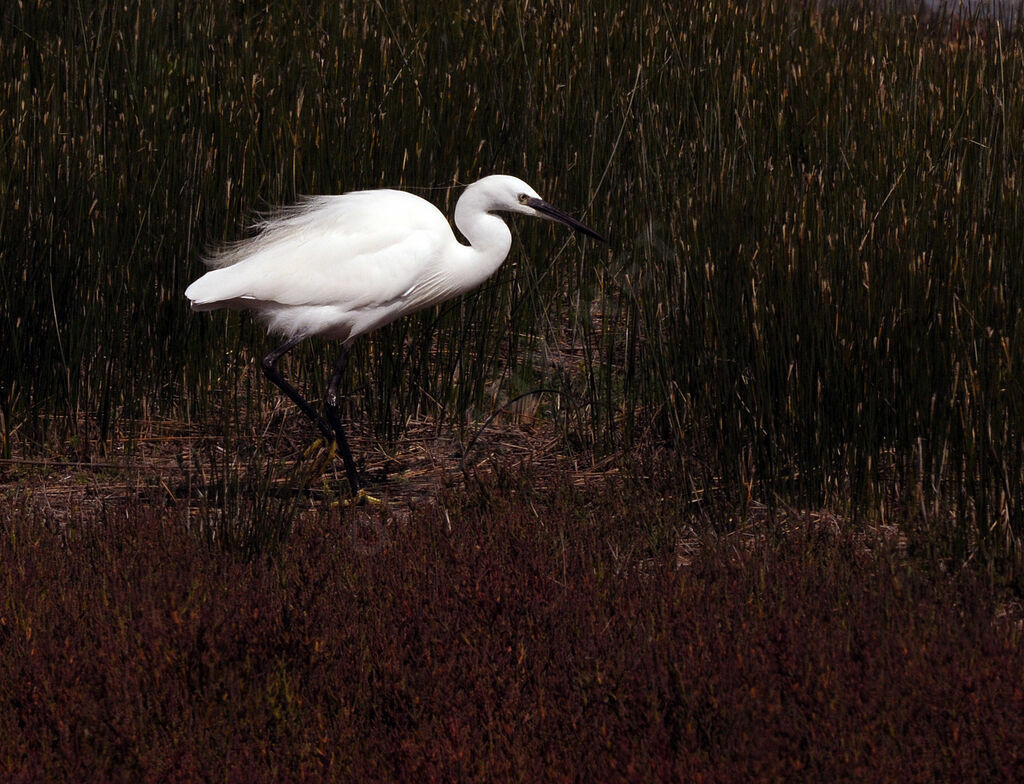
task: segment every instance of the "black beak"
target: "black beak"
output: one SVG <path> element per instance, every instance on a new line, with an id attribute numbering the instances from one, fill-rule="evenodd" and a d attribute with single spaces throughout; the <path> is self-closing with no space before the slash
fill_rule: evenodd
<path id="1" fill-rule="evenodd" d="M 549 204 L 541 199 L 532 197 L 527 199 L 525 203 L 534 209 L 543 217 L 559 222 L 576 230 L 594 239 L 607 243 L 607 239 L 567 214 Z"/>

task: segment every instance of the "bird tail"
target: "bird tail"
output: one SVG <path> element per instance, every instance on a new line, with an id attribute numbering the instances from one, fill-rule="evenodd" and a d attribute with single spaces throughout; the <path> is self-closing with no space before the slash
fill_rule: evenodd
<path id="1" fill-rule="evenodd" d="M 191 302 L 192 309 L 198 311 L 211 310 L 228 307 L 242 307 L 247 299 L 244 292 L 240 291 L 229 268 L 211 270 L 188 286 L 185 291 L 185 295 Z"/>

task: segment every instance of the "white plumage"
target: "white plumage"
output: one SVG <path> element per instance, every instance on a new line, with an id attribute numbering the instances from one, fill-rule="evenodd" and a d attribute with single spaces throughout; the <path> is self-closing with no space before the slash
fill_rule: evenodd
<path id="1" fill-rule="evenodd" d="M 394 190 L 376 190 L 312 197 L 263 220 L 255 237 L 228 246 L 206 260 L 211 269 L 184 291 L 194 310 L 249 309 L 266 321 L 270 331 L 287 337 L 286 342 L 263 360 L 264 372 L 319 425 L 328 439 L 337 438 L 354 491 L 360 486 L 336 413 L 336 392 L 352 340 L 400 317 L 451 298 L 478 286 L 498 269 L 511 248 L 511 232 L 495 211 L 505 211 L 556 220 L 600 241 L 603 237 L 542 200 L 528 184 L 512 176 L 492 175 L 469 186 L 457 202 L 454 221 L 470 245 L 460 244 L 441 211 L 416 195 Z M 327 423 L 275 370 L 278 359 L 303 339 L 314 334 L 343 341 L 343 348 L 328 390 Z"/>

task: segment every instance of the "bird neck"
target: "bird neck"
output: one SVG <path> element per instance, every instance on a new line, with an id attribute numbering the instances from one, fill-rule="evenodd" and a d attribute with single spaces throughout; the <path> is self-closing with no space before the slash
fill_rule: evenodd
<path id="1" fill-rule="evenodd" d="M 471 186 L 462 195 L 456 205 L 454 219 L 456 225 L 472 246 L 467 250 L 473 255 L 473 266 L 479 273 L 481 281 L 495 272 L 506 258 L 511 247 L 512 238 L 510 230 L 504 220 L 496 215 L 487 211 L 490 206 L 485 198 Z"/>

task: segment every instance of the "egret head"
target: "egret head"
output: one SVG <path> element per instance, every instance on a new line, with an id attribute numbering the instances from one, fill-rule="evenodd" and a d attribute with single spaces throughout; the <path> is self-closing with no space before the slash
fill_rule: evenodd
<path id="1" fill-rule="evenodd" d="M 606 242 L 605 238 L 572 217 L 544 201 L 535 190 L 523 181 L 515 177 L 506 175 L 492 175 L 477 182 L 472 187 L 481 189 L 488 204 L 487 211 L 501 211 L 519 213 L 555 221 L 568 226 L 592 238 Z"/>

